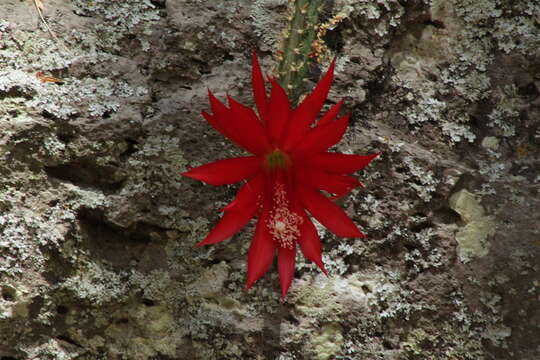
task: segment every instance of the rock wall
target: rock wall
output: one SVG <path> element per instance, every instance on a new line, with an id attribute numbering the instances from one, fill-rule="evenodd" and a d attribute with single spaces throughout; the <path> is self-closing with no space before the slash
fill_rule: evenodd
<path id="1" fill-rule="evenodd" d="M 273 270 L 246 293 L 246 253 L 254 226 L 224 244 L 201 248 L 193 248 L 217 219 L 217 210 L 233 197 L 235 186 L 215 188 L 178 176 L 187 167 L 241 154 L 204 122 L 199 112 L 208 108 L 207 87 L 223 99 L 226 93 L 251 105 L 249 54 L 256 47 L 264 68 L 270 71 L 280 31 L 287 19 L 285 0 L 43 0 L 43 24 L 33 0 L 3 0 L 0 4 L 0 360 L 45 359 L 499 359 L 540 359 L 540 214 L 540 7 L 535 0 L 330 0 L 324 18 L 340 15 L 344 18 L 328 35 L 327 44 L 339 56 L 331 102 L 344 98 L 353 119 L 345 140 L 338 145 L 338 151 L 363 154 L 378 151 L 383 155 L 359 176 L 364 185 L 341 203 L 368 235 L 366 240 L 337 238 L 321 228 L 329 278 L 301 258 L 289 296 L 280 304 L 277 274 Z M 63 83 L 41 82 L 36 72 L 62 79 Z"/>

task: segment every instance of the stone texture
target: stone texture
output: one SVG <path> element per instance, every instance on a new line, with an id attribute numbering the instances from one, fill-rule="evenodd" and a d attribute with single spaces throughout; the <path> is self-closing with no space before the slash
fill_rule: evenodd
<path id="1" fill-rule="evenodd" d="M 208 109 L 207 87 L 223 99 L 227 93 L 251 105 L 249 55 L 253 48 L 259 49 L 263 67 L 270 73 L 281 27 L 286 23 L 286 0 L 145 0 L 43 1 L 43 15 L 57 39 L 46 30 L 31 0 L 2 0 L 0 8 L 0 360 L 45 359 L 505 359 L 534 360 L 540 358 L 540 268 L 540 160 L 540 9 L 534 1 L 466 0 L 438 1 L 334 0 L 325 11 L 324 20 L 339 13 L 343 18 L 329 34 L 327 44 L 338 58 L 336 78 L 328 103 L 344 98 L 353 118 L 346 137 L 336 148 L 349 153 L 383 152 L 379 159 L 358 176 L 367 188 L 355 191 L 341 203 L 368 235 L 367 240 L 340 239 L 321 229 L 329 278 L 301 259 L 287 300 L 280 304 L 276 271 L 271 271 L 249 291 L 245 291 L 245 257 L 253 226 L 224 244 L 201 248 L 193 247 L 216 222 L 218 209 L 231 199 L 236 187 L 213 188 L 178 176 L 186 168 L 242 153 L 208 126 L 199 113 Z M 39 82 L 36 72 L 63 79 L 63 84 Z M 310 83 L 316 82 L 323 67 L 312 72 Z"/>

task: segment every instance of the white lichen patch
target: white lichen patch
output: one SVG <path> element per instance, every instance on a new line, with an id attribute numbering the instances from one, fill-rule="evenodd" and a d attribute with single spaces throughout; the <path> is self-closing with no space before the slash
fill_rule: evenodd
<path id="1" fill-rule="evenodd" d="M 33 73 L 24 72 L 20 70 L 14 70 L 0 75 L 0 91 L 6 92 L 16 88 L 28 93 L 33 94 L 32 99 L 24 103 L 25 111 L 32 111 L 45 112 L 57 118 L 67 119 L 71 116 L 82 113 L 88 113 L 89 116 L 97 118 L 107 113 L 117 112 L 121 105 L 122 99 L 145 96 L 145 90 L 137 87 L 131 87 L 125 83 L 113 81 L 105 78 L 95 79 L 88 78 L 84 79 L 66 78 L 63 85 L 47 83 L 40 83 Z M 5 101 L 13 101 L 3 99 L 0 104 Z M 126 87 L 130 89 L 126 93 Z"/>
<path id="2" fill-rule="evenodd" d="M 180 172 L 185 169 L 187 162 L 184 158 L 182 153 L 179 149 L 179 138 L 169 135 L 164 135 L 160 136 L 149 136 L 139 148 L 136 154 L 128 160 L 128 164 L 132 171 L 130 176 L 122 190 L 122 194 L 131 194 L 131 196 L 136 193 L 149 191 L 154 187 L 163 187 L 163 184 L 154 184 L 148 181 L 148 179 L 157 178 L 166 180 L 166 186 L 172 190 L 180 190 L 182 185 L 178 177 Z M 149 159 L 156 159 L 158 158 L 163 161 L 157 162 L 153 162 Z"/>
<path id="3" fill-rule="evenodd" d="M 489 122 L 488 125 L 499 130 L 501 136 L 510 137 L 516 135 L 515 124 L 519 122 L 520 111 L 522 107 L 517 94 L 517 88 L 514 86 L 506 86 L 494 93 L 494 96 L 497 100 L 496 106 L 493 109 L 488 115 Z"/>
<path id="4" fill-rule="evenodd" d="M 382 18 L 386 21 L 379 22 L 374 31 L 381 37 L 388 33 L 391 27 L 395 27 L 400 24 L 401 18 L 404 12 L 403 7 L 398 2 L 389 0 L 380 0 L 376 1 L 370 0 L 336 0 L 336 5 L 338 16 L 349 18 L 360 16 L 364 17 L 369 20 L 377 20 Z"/>
<path id="5" fill-rule="evenodd" d="M 53 206 L 43 205 L 42 200 L 53 199 L 55 195 L 49 191 L 37 192 L 24 192 L 5 184 L 0 191 L 0 207 L 3 203 L 9 207 L 0 216 L 0 245 L 3 255 L 0 259 L 0 273 L 11 275 L 21 274 L 32 270 L 43 271 L 47 257 L 43 254 L 43 249 L 49 247 L 62 247 L 65 242 L 65 236 L 75 219 L 74 212 L 59 203 Z M 36 243 L 44 248 L 36 247 Z"/>
<path id="6" fill-rule="evenodd" d="M 125 297 L 129 289 L 129 285 L 125 281 L 129 273 L 118 273 L 110 270 L 104 265 L 92 262 L 88 262 L 84 269 L 80 270 L 77 274 L 67 279 L 60 284 L 60 287 L 65 289 L 72 293 L 76 298 L 87 301 L 91 304 L 97 306 L 109 303 L 115 300 L 119 300 Z"/>
<path id="7" fill-rule="evenodd" d="M 396 70 L 395 81 L 408 91 L 407 100 L 414 100 L 411 105 L 399 112 L 407 121 L 418 129 L 428 123 L 433 123 L 440 127 L 442 133 L 448 137 L 452 144 L 465 140 L 473 143 L 475 136 L 467 124 L 469 117 L 462 110 L 455 112 L 442 98 L 441 94 L 449 91 L 444 86 L 451 85 L 458 87 L 466 87 L 468 83 L 462 79 L 456 79 L 448 75 L 446 69 L 437 65 L 442 62 L 446 62 L 450 59 L 455 61 L 457 57 L 447 51 L 448 34 L 435 29 L 431 26 L 426 26 L 418 39 L 410 33 L 405 40 L 406 44 L 414 44 L 415 51 L 408 49 L 394 53 L 391 58 L 391 64 Z M 434 82 L 433 78 L 442 78 L 443 82 Z M 468 88 L 463 90 L 470 96 L 472 91 Z M 449 117 L 449 112 L 453 113 Z"/>
<path id="8" fill-rule="evenodd" d="M 78 357 L 85 352 L 83 349 L 60 339 L 56 338 L 50 338 L 48 339 L 44 339 L 37 345 L 26 346 L 25 344 L 21 344 L 20 348 L 26 355 L 28 359 L 39 359 L 62 360 L 70 360 Z"/>
<path id="9" fill-rule="evenodd" d="M 256 0 L 252 2 L 250 14 L 254 28 L 254 32 L 261 41 L 260 46 L 261 50 L 266 51 L 275 51 L 279 47 L 280 35 L 279 31 L 268 31 L 269 28 L 277 28 L 275 27 L 283 28 L 285 23 L 283 15 L 282 24 L 276 21 L 276 9 L 287 5 L 287 0 Z"/>
<path id="10" fill-rule="evenodd" d="M 495 21 L 495 26 L 494 37 L 497 41 L 498 48 L 507 53 L 519 52 L 525 55 L 535 55 L 535 49 L 540 48 L 540 31 L 536 21 L 540 16 L 540 8 L 533 2 L 525 1 L 520 3 L 516 1 L 515 7 L 517 16 L 510 18 L 500 18 Z"/>
<path id="11" fill-rule="evenodd" d="M 408 34 L 397 52 L 392 54 L 391 63 L 396 70 L 395 80 L 411 92 L 409 100 L 416 100 L 400 113 L 419 129 L 427 122 L 434 123 L 453 144 L 463 141 L 474 142 L 476 135 L 469 125 L 471 114 L 467 108 L 449 99 L 448 95 L 457 95 L 471 104 L 483 100 L 492 100 L 495 105 L 488 117 L 488 124 L 498 130 L 502 136 L 511 137 L 515 135 L 515 127 L 518 122 L 519 108 L 523 106 L 522 101 L 515 93 L 509 95 L 507 90 L 502 90 L 505 94 L 497 95 L 498 90 L 492 84 L 500 75 L 495 71 L 490 71 L 490 67 L 497 61 L 492 52 L 501 50 L 508 53 L 520 52 L 524 54 L 535 53 L 540 39 L 540 31 L 533 21 L 540 11 L 538 7 L 531 8 L 530 3 L 517 1 L 509 3 L 494 0 L 476 1 L 441 1 L 435 0 L 430 2 L 431 18 L 436 23 L 444 24 L 444 28 L 435 28 L 429 25 L 423 27 L 419 35 L 414 33 Z"/>
<path id="12" fill-rule="evenodd" d="M 126 34 L 135 31 L 139 26 L 144 28 L 143 32 L 147 34 L 151 34 L 151 24 L 160 19 L 159 12 L 150 0 L 136 0 L 116 1 L 98 0 L 94 1 L 74 0 L 73 4 L 75 8 L 75 14 L 83 16 L 98 16 L 104 18 L 107 22 L 101 22 L 94 25 L 92 30 L 98 35 L 97 43 L 101 47 L 117 51 L 121 50 L 119 42 Z"/>
<path id="13" fill-rule="evenodd" d="M 431 170 L 423 168 L 416 163 L 413 158 L 409 157 L 404 157 L 403 163 L 408 167 L 410 174 L 408 183 L 410 187 L 414 189 L 420 198 L 426 202 L 430 201 L 432 196 L 431 194 L 436 190 L 436 187 L 439 181 L 435 176 Z"/>
<path id="14" fill-rule="evenodd" d="M 467 263 L 476 257 L 482 257 L 488 254 L 489 250 L 489 244 L 488 240 L 490 236 L 494 235 L 496 230 L 496 225 L 492 217 L 486 215 L 484 209 L 478 199 L 471 193 L 464 189 L 452 195 L 449 201 L 450 207 L 459 214 L 465 223 L 465 226 L 459 230 L 456 236 L 458 256 L 463 263 Z"/>
<path id="15" fill-rule="evenodd" d="M 428 228 L 414 234 L 414 241 L 420 244 L 421 250 L 417 248 L 411 250 L 405 254 L 405 260 L 412 266 L 412 270 L 416 273 L 420 273 L 420 272 L 430 268 L 438 268 L 444 265 L 442 261 L 443 257 L 440 249 L 433 245 L 433 240 L 436 236 L 435 232 L 430 228 Z"/>

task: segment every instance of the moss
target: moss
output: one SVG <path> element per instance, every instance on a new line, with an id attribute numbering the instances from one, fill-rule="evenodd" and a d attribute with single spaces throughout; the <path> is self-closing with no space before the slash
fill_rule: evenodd
<path id="1" fill-rule="evenodd" d="M 311 347 L 313 347 L 313 353 L 315 354 L 315 358 L 319 360 L 327 360 L 340 353 L 341 348 L 343 344 L 342 328 L 339 324 L 335 323 L 323 325 L 319 332 L 315 334 L 311 337 Z"/>

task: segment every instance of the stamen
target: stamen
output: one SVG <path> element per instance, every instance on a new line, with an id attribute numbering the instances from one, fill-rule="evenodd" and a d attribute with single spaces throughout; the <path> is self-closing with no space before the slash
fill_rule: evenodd
<path id="1" fill-rule="evenodd" d="M 265 163 L 268 169 L 283 168 L 287 168 L 290 164 L 290 159 L 287 154 L 278 149 L 275 150 L 266 155 L 266 159 Z"/>
<path id="2" fill-rule="evenodd" d="M 273 208 L 270 214 L 270 219 L 266 222 L 270 233 L 275 241 L 283 248 L 293 249 L 296 241 L 300 235 L 300 231 L 299 227 L 303 222 L 303 218 L 290 210 L 284 185 L 284 184 L 278 182 L 275 186 L 273 200 Z"/>

